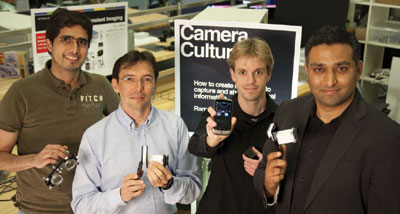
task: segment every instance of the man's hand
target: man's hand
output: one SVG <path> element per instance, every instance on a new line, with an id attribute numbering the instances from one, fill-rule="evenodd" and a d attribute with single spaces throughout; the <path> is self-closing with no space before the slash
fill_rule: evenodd
<path id="1" fill-rule="evenodd" d="M 38 168 L 42 168 L 46 166 L 48 164 L 56 164 L 59 159 L 63 159 L 67 157 L 67 153 L 66 152 L 68 148 L 65 146 L 57 145 L 47 144 L 39 153 L 32 156 L 32 167 Z"/>
<path id="2" fill-rule="evenodd" d="M 165 187 L 168 182 L 172 177 L 172 175 L 170 171 L 162 165 L 156 161 L 151 161 L 147 171 L 147 175 L 151 184 L 155 187 Z"/>
<path id="3" fill-rule="evenodd" d="M 255 171 L 257 168 L 259 163 L 262 159 L 263 156 L 261 152 L 260 152 L 254 147 L 252 147 L 252 149 L 257 155 L 258 159 L 252 159 L 247 157 L 243 154 L 242 153 L 242 157 L 244 161 L 244 166 L 245 170 L 249 175 L 254 176 Z"/>
<path id="4" fill-rule="evenodd" d="M 272 198 L 274 195 L 278 187 L 281 180 L 283 180 L 287 165 L 286 158 L 286 147 L 287 146 L 283 145 L 282 146 L 283 155 L 282 152 L 273 152 L 268 154 L 267 159 L 267 163 L 265 171 L 264 186 L 268 198 Z M 278 159 L 283 156 L 283 159 Z"/>
<path id="5" fill-rule="evenodd" d="M 133 198 L 137 197 L 143 193 L 145 188 L 145 185 L 143 180 L 139 180 L 139 176 L 136 174 L 127 174 L 123 179 L 121 187 L 120 192 L 121 197 L 124 202 L 128 202 L 132 200 Z"/>
<path id="6" fill-rule="evenodd" d="M 221 142 L 229 136 L 230 135 L 218 135 L 213 133 L 213 128 L 217 126 L 217 124 L 213 119 L 216 115 L 216 111 L 211 107 L 210 106 L 207 110 L 211 116 L 207 118 L 207 126 L 206 124 L 207 136 L 206 141 L 209 147 L 213 147 L 211 148 L 218 146 L 220 142 Z M 237 119 L 236 117 L 232 117 L 231 122 L 231 132 L 233 129 Z M 225 97 L 223 96 L 225 95 L 221 94 L 218 96 L 222 99 Z"/>

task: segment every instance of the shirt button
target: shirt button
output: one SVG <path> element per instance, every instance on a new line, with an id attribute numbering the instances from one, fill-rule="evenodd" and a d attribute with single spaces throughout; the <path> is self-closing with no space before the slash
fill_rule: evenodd
<path id="1" fill-rule="evenodd" d="M 311 150 L 309 150 L 309 154 L 312 155 L 313 151 Z"/>
<path id="2" fill-rule="evenodd" d="M 304 178 L 300 178 L 299 180 L 299 184 L 300 183 L 304 182 Z"/>

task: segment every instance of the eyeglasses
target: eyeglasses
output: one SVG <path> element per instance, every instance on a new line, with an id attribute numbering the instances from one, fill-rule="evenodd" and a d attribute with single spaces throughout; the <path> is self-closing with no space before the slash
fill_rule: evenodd
<path id="1" fill-rule="evenodd" d="M 75 38 L 71 36 L 62 36 L 60 37 L 59 38 L 60 42 L 66 45 L 70 45 L 74 42 L 79 46 L 85 47 L 89 47 L 88 46 L 89 43 L 87 39 L 81 38 Z"/>
<path id="2" fill-rule="evenodd" d="M 54 185 L 59 187 L 63 181 L 62 170 L 65 169 L 69 171 L 73 170 L 79 163 L 77 157 L 72 154 L 67 150 L 67 157 L 66 159 L 62 159 L 57 165 L 53 165 L 53 169 L 49 175 L 47 177 L 43 178 L 45 180 L 45 184 L 51 189 L 52 189 Z"/>
<path id="3" fill-rule="evenodd" d="M 120 80 L 122 80 L 132 85 L 136 85 L 135 86 L 138 84 L 139 80 L 143 86 L 150 86 L 152 85 L 154 81 L 152 77 L 146 77 L 139 79 L 131 77 L 123 77 L 125 78 L 120 78 Z"/>

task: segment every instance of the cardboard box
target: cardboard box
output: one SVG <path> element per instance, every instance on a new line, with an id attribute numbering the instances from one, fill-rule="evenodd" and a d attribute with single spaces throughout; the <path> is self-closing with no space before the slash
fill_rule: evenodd
<path id="1" fill-rule="evenodd" d="M 355 31 L 355 35 L 358 40 L 361 41 L 365 41 L 366 39 L 366 27 L 356 27 Z"/>
<path id="2" fill-rule="evenodd" d="M 377 3 L 389 4 L 396 5 L 400 5 L 400 0 L 376 0 Z"/>
<path id="3" fill-rule="evenodd" d="M 27 68 L 26 65 L 26 61 L 25 52 L 10 51 L 6 52 L 0 53 L 0 76 L 3 78 L 20 78 L 25 77 L 28 72 L 26 72 Z"/>

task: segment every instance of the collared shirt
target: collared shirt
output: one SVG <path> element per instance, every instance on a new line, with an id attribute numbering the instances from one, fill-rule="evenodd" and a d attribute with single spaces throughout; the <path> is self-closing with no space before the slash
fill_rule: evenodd
<path id="1" fill-rule="evenodd" d="M 341 115 L 326 124 L 318 118 L 315 109 L 310 117 L 304 137 L 304 139 L 301 144 L 295 178 L 293 190 L 293 197 L 290 210 L 290 214 L 299 214 L 304 213 L 304 206 L 316 172 L 322 159 L 340 124 L 348 108 Z"/>
<path id="2" fill-rule="evenodd" d="M 132 213 L 155 214 L 165 214 L 176 213 L 176 203 L 188 204 L 192 202 L 199 196 L 201 188 L 197 159 L 187 151 L 189 138 L 187 128 L 182 119 L 175 114 L 152 107 L 151 112 L 144 124 L 136 128 L 134 122 L 123 110 L 120 105 L 117 110 L 88 129 L 84 134 L 79 151 L 79 159 L 80 163 L 77 168 L 73 185 L 73 200 L 71 204 L 75 213 Z M 174 176 L 174 182 L 171 188 L 162 192 L 157 188 L 153 187 L 147 178 L 147 170 L 144 166 L 144 173 L 141 179 L 146 183 L 145 191 L 139 196 L 126 203 L 121 199 L 120 190 L 123 178 L 128 174 L 135 174 L 141 157 L 141 149 L 144 145 L 148 146 L 148 155 L 169 155 L 169 163 L 168 168 Z"/>

